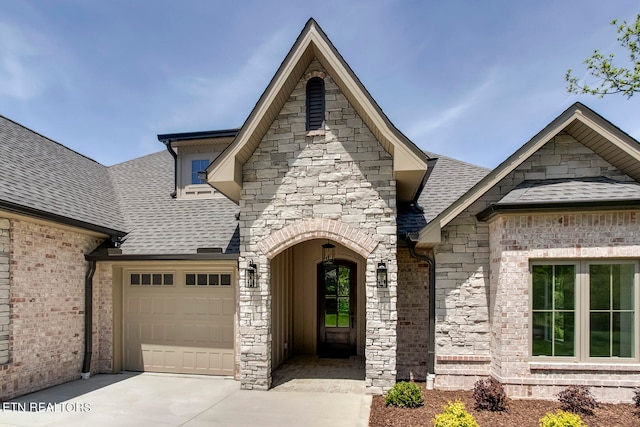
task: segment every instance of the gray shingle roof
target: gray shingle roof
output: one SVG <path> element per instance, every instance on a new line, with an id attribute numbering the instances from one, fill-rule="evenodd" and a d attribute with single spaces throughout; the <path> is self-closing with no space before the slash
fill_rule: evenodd
<path id="1" fill-rule="evenodd" d="M 531 180 L 524 181 L 517 186 L 500 200 L 496 205 L 538 203 L 567 202 L 604 201 L 625 200 L 640 200 L 640 184 L 635 182 L 623 182 L 604 177 L 591 177 L 589 178 Z"/>
<path id="2" fill-rule="evenodd" d="M 424 187 L 418 199 L 418 204 L 422 211 L 414 207 L 400 208 L 398 216 L 398 234 L 402 236 L 408 233 L 416 233 L 440 213 L 461 196 L 488 173 L 490 169 L 478 166 L 437 154 L 425 152 L 432 159 L 428 162 L 430 170 Z"/>
<path id="3" fill-rule="evenodd" d="M 125 231 L 116 196 L 106 167 L 54 141 L 32 131 L 0 115 L 0 149 L 2 153 L 0 173 L 0 205 L 14 207 L 17 211 L 29 210 L 72 220 L 74 224 L 104 231 Z"/>
<path id="4" fill-rule="evenodd" d="M 121 208 L 125 216 L 127 229 L 130 231 L 121 247 L 123 254 L 146 254 L 150 255 L 171 254 L 195 254 L 198 248 L 206 248 L 221 247 L 224 253 L 239 253 L 239 243 L 236 214 L 239 210 L 238 206 L 227 198 L 180 200 L 171 198 L 170 194 L 174 189 L 174 166 L 173 159 L 167 151 L 163 151 L 109 167 L 109 171 L 116 187 Z"/>

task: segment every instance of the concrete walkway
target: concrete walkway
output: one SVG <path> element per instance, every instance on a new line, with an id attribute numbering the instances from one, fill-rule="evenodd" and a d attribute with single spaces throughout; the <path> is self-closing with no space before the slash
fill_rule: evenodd
<path id="1" fill-rule="evenodd" d="M 229 378 L 145 373 L 141 374 L 126 373 L 113 375 L 98 375 L 86 380 L 78 380 L 25 396 L 0 404 L 0 426 L 119 426 L 290 426 L 348 426 L 367 427 L 372 396 L 361 394 L 342 394 L 301 391 L 252 391 L 240 390 L 239 382 Z"/>

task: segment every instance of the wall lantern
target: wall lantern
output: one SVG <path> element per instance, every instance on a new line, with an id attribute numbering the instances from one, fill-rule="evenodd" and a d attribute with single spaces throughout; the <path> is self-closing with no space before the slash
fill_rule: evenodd
<path id="1" fill-rule="evenodd" d="M 329 265 L 333 264 L 335 259 L 335 245 L 332 244 L 328 242 L 327 243 L 322 245 L 322 260 L 324 264 Z"/>
<path id="2" fill-rule="evenodd" d="M 386 288 L 388 287 L 388 283 L 387 268 L 385 263 L 384 262 L 380 262 L 378 263 L 377 272 L 377 287 L 380 288 Z"/>
<path id="3" fill-rule="evenodd" d="M 246 286 L 249 288 L 256 288 L 257 286 L 257 278 L 256 280 L 257 272 L 257 265 L 252 261 L 254 260 L 250 260 L 248 266 L 246 270 Z"/>

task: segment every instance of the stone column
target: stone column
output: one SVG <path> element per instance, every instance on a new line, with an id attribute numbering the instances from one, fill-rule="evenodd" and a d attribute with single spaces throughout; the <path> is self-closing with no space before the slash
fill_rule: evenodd
<path id="1" fill-rule="evenodd" d="M 253 253 L 244 253 L 240 259 L 239 268 L 239 334 L 240 344 L 240 373 L 241 389 L 247 389 L 268 390 L 271 386 L 271 369 L 272 365 L 271 354 L 272 341 L 271 336 L 271 303 L 270 280 L 270 266 L 267 258 Z M 257 264 L 257 288 L 247 288 L 246 273 L 250 260 Z"/>

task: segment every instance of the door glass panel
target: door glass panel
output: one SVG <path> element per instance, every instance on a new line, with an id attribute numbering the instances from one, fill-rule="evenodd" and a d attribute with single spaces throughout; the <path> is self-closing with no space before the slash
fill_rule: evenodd
<path id="1" fill-rule="evenodd" d="M 349 319 L 350 313 L 349 300 L 349 296 L 343 297 L 338 298 L 338 320 L 337 327 L 349 327 L 350 325 Z"/>
<path id="2" fill-rule="evenodd" d="M 326 266 L 325 271 L 324 283 L 325 289 L 325 297 L 324 323 L 325 327 L 330 327 L 334 328 L 339 327 L 350 328 L 350 277 L 351 273 L 350 268 L 343 266 Z"/>
<path id="3" fill-rule="evenodd" d="M 338 311 L 337 302 L 336 298 L 332 297 L 325 297 L 325 311 L 324 315 L 325 319 L 325 327 L 337 327 L 337 315 Z"/>

